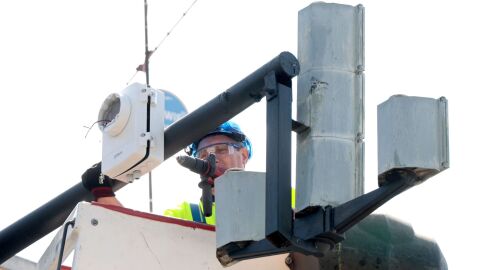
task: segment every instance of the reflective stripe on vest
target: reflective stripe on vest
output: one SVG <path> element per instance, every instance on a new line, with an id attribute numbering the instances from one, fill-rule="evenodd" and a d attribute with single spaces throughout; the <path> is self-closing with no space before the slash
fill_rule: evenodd
<path id="1" fill-rule="evenodd" d="M 190 203 L 190 208 L 192 216 L 193 221 L 200 223 L 206 223 L 205 217 L 198 204 Z"/>

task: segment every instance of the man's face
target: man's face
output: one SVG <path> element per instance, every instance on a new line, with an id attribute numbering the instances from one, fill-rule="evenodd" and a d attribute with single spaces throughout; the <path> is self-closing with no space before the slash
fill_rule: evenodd
<path id="1" fill-rule="evenodd" d="M 200 141 L 198 147 L 199 153 L 198 151 L 199 158 L 205 158 L 208 152 L 214 153 L 216 157 L 217 167 L 223 171 L 234 168 L 244 169 L 248 158 L 248 151 L 241 143 L 234 140 L 227 136 L 223 135 L 213 135 L 205 138 Z M 203 152 L 202 149 L 206 149 Z"/>

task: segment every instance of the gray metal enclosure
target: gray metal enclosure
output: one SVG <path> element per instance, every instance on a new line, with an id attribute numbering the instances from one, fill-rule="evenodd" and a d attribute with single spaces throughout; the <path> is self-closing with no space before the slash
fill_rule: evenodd
<path id="1" fill-rule="evenodd" d="M 228 171 L 216 180 L 216 240 L 217 248 L 221 247 L 231 242 L 254 241 L 262 240 L 265 236 L 265 186 L 266 184 L 265 173 L 261 172 L 241 171 Z M 248 221 L 248 226 L 245 226 L 245 221 Z"/>
<path id="2" fill-rule="evenodd" d="M 298 56 L 301 67 L 297 90 L 297 119 L 310 127 L 309 131 L 297 135 L 296 212 L 312 206 L 337 205 L 363 194 L 364 178 L 364 73 L 364 9 L 362 5 L 352 6 L 317 2 L 312 4 L 299 12 L 298 47 Z"/>
<path id="3" fill-rule="evenodd" d="M 448 122 L 448 107 L 447 99 L 443 97 L 437 99 L 422 97 L 418 97 L 399 95 L 395 95 L 379 105 L 377 109 L 378 133 L 378 176 L 379 184 L 382 185 L 385 180 L 385 175 L 394 170 L 401 169 L 406 169 L 414 172 L 417 176 L 419 181 L 423 181 L 449 167 Z"/>

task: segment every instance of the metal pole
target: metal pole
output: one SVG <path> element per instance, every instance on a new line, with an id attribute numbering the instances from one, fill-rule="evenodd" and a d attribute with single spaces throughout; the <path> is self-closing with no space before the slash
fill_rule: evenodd
<path id="1" fill-rule="evenodd" d="M 239 82 L 207 103 L 167 128 L 164 134 L 164 156 L 165 160 L 215 128 L 244 110 L 254 103 L 259 101 L 265 96 L 264 77 L 271 72 L 275 72 L 278 82 L 289 81 L 299 73 L 300 66 L 295 56 L 288 52 L 283 52 Z M 63 223 L 78 202 L 83 201 L 90 201 L 94 198 L 83 186 L 81 182 L 71 188 L 6 228 L 0 232 L 0 265 L 15 254 L 57 228 Z M 117 182 L 115 190 L 122 188 L 125 184 Z"/>
<path id="2" fill-rule="evenodd" d="M 310 127 L 310 131 L 297 134 L 296 179 L 296 201 L 295 212 L 307 212 L 312 208 L 329 205 L 337 206 L 363 194 L 364 173 L 364 74 L 364 10 L 361 5 L 353 6 L 316 2 L 298 12 L 298 56 L 303 70 L 297 80 L 297 120 Z M 292 257 L 295 262 L 292 269 L 322 269 L 319 259 L 293 252 Z"/>
<path id="3" fill-rule="evenodd" d="M 152 181 L 152 172 L 149 172 L 149 207 L 150 213 L 153 213 L 153 198 Z"/>

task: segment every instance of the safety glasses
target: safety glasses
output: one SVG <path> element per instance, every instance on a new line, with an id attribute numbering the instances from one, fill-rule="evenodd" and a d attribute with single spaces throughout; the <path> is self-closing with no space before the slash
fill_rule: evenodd
<path id="1" fill-rule="evenodd" d="M 218 143 L 210 145 L 201 148 L 197 150 L 196 155 L 196 157 L 202 159 L 206 159 L 211 152 L 217 156 L 220 155 L 228 155 L 232 154 L 237 150 L 241 148 L 242 146 L 241 144 L 229 143 Z"/>

